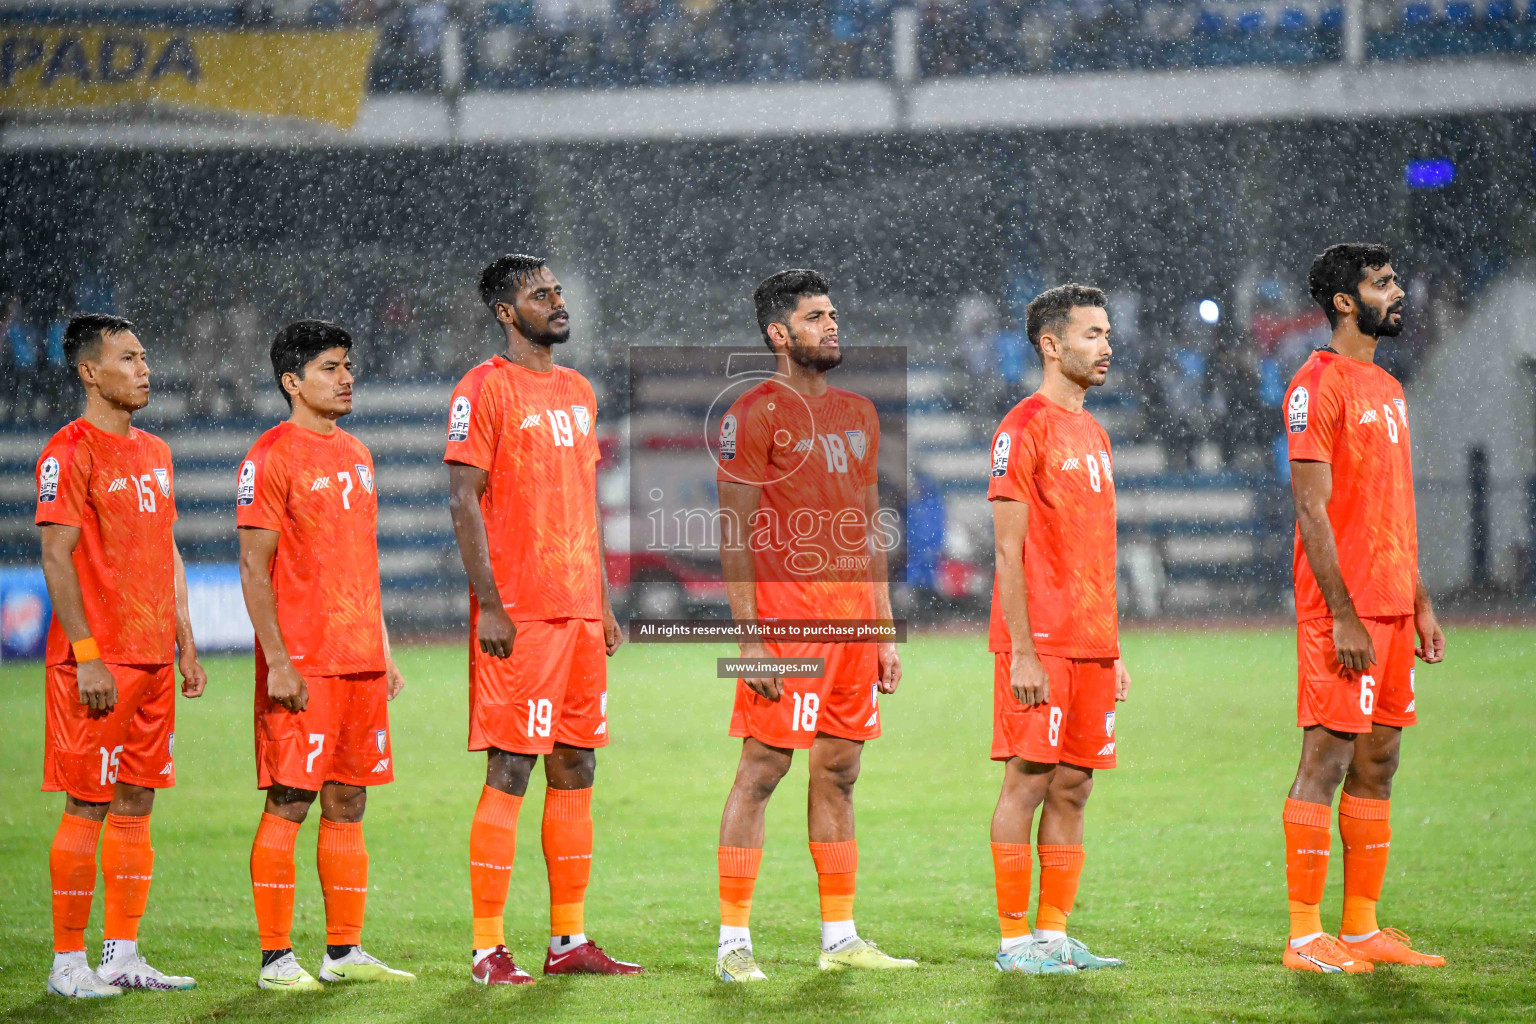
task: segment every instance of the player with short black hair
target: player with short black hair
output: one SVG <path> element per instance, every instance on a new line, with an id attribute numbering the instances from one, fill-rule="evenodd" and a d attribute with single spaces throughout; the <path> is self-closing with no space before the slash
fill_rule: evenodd
<path id="1" fill-rule="evenodd" d="M 554 363 L 552 350 L 570 337 L 570 319 L 560 283 L 541 257 L 513 254 L 496 259 L 480 275 L 480 292 L 502 335 L 506 350 L 469 371 L 452 393 L 444 462 L 449 466 L 449 507 L 470 587 L 470 750 L 487 753 L 486 777 L 470 832 L 473 981 L 489 985 L 527 984 L 533 979 L 514 963 L 505 945 L 504 912 L 515 853 L 517 817 L 535 763 L 542 755 L 547 783 L 542 832 L 550 889 L 550 932 L 544 974 L 636 974 L 642 968 L 610 957 L 584 934 L 584 907 L 593 843 L 591 802 L 598 748 L 608 745 L 607 664 L 623 640 L 609 600 L 596 489 L 597 442 L 595 393 L 581 373 Z"/>
<path id="2" fill-rule="evenodd" d="M 179 660 L 185 697 L 198 697 L 206 684 L 191 631 L 184 566 L 172 533 L 175 520 L 174 471 L 169 449 L 161 439 L 132 425 L 132 415 L 149 403 L 150 377 L 145 351 L 127 319 L 103 314 L 80 314 L 65 327 L 65 350 L 86 394 L 85 412 L 50 438 L 38 461 L 36 522 L 41 528 L 42 565 L 53 610 L 45 662 L 47 718 L 43 790 L 66 792 L 65 810 L 50 851 L 55 956 L 46 990 L 67 997 L 114 996 L 129 988 L 163 991 L 194 988 L 193 978 L 165 974 L 147 963 L 136 948 L 153 872 L 149 824 L 156 789 L 174 786 L 175 677 L 173 663 Z M 100 836 L 104 882 L 104 943 L 101 967 L 91 972 L 83 943 L 95 885 L 97 841 Z"/>
<path id="3" fill-rule="evenodd" d="M 335 323 L 303 319 L 280 329 L 269 350 L 274 377 L 292 411 L 288 420 L 264 432 L 242 462 L 237 479 L 236 509 L 242 589 L 256 639 L 255 737 L 258 787 L 267 793 L 250 860 L 261 956 L 258 988 L 294 991 L 321 987 L 295 957 L 290 936 L 294 899 L 296 835 L 317 795 L 322 806 L 316 861 L 325 904 L 327 947 L 318 976 L 324 982 L 413 981 L 415 975 L 389 967 L 360 947 L 368 887 L 368 857 L 361 828 L 369 787 L 394 780 L 387 705 L 403 688 L 382 615 L 377 540 L 378 505 L 372 456 L 366 446 L 336 423 L 352 411 L 351 334 Z"/>
<path id="4" fill-rule="evenodd" d="M 719 430 L 717 484 L 726 535 L 743 541 L 721 543 L 721 558 L 733 619 L 741 623 L 761 619 L 892 620 L 885 552 L 871 537 L 880 512 L 878 485 L 880 420 L 870 399 L 828 384 L 827 373 L 842 363 L 843 353 L 827 279 L 815 270 L 791 269 L 772 275 L 755 288 L 754 305 L 763 338 L 777 358 L 777 373 L 743 393 L 722 418 Z M 749 925 L 752 895 L 763 853 L 767 804 L 798 750 L 808 751 L 808 839 L 818 879 L 821 915 L 820 969 L 906 969 L 916 961 L 891 957 L 858 935 L 853 916 L 858 858 L 852 798 L 865 742 L 881 735 L 877 695 L 895 693 L 902 671 L 895 644 L 743 641 L 742 658 L 821 658 L 825 664 L 821 678 L 749 676 L 738 680 L 729 734 L 742 740 L 735 780 L 724 807 L 717 853 L 721 918 L 715 976 L 729 983 L 766 981 L 754 957 Z M 796 535 L 808 550 L 836 553 L 824 566 L 807 565 L 761 538 L 767 523 L 789 524 L 814 511 L 819 533 Z"/>
<path id="5" fill-rule="evenodd" d="M 1443 967 L 1445 958 L 1416 951 L 1402 931 L 1379 928 L 1376 915 L 1390 844 L 1390 796 L 1404 727 L 1415 723 L 1414 658 L 1434 664 L 1443 660 L 1444 638 L 1418 567 L 1415 502 L 1405 395 L 1399 382 L 1373 362 L 1379 341 L 1403 330 L 1403 294 L 1387 246 L 1348 242 L 1330 247 L 1314 259 L 1308 274 L 1309 291 L 1331 321 L 1331 343 L 1313 353 L 1292 380 L 1283 403 L 1296 517 L 1294 558 L 1298 664 L 1298 724 L 1304 731 L 1300 764 L 1283 811 L 1291 927 L 1282 962 L 1291 969 L 1329 973 L 1367 973 L 1375 962 Z M 1343 782 L 1337 817 L 1344 850 L 1344 909 L 1337 940 L 1322 929 L 1320 909 L 1331 849 L 1330 816 L 1333 796 Z"/>
<path id="6" fill-rule="evenodd" d="M 1001 942 L 994 961 L 998 970 L 1044 975 L 1122 966 L 1123 960 L 1095 955 L 1066 931 L 1084 861 L 1084 812 L 1097 772 L 1117 764 L 1116 704 L 1127 697 L 1131 680 L 1119 656 L 1116 586 L 1116 505 L 1109 436 L 1084 407 L 1087 391 L 1105 383 L 1111 361 L 1110 328 L 1102 290 L 1068 283 L 1042 293 L 1028 305 L 1025 328 L 1044 365 L 1040 389 L 1007 412 L 994 436 L 988 498 L 992 502 L 996 569 L 988 642 L 994 657 L 994 728 L 991 757 L 1005 764 L 1003 783 L 990 828 Z M 1033 930 L 1027 922 L 1032 864 L 1030 838 L 1037 838 L 1041 885 Z M 1037 834 L 1031 835 L 1036 808 L 1041 808 Z"/>

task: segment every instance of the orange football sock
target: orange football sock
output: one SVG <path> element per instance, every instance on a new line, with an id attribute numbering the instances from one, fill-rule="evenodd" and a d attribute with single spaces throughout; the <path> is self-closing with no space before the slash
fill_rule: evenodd
<path id="1" fill-rule="evenodd" d="M 490 949 L 504 944 L 504 912 L 516 851 L 516 826 L 523 798 L 485 785 L 476 809 L 470 833 L 470 875 L 474 949 Z"/>
<path id="2" fill-rule="evenodd" d="M 809 842 L 809 847 L 818 874 L 821 920 L 827 922 L 853 921 L 853 905 L 855 896 L 858 855 L 856 839 L 838 842 L 828 843 Z"/>
<path id="3" fill-rule="evenodd" d="M 292 949 L 291 930 L 294 903 L 295 876 L 294 845 L 301 824 L 267 813 L 263 813 L 252 847 L 250 865 L 254 902 L 260 943 L 262 951 Z"/>
<path id="4" fill-rule="evenodd" d="M 108 813 L 103 831 L 102 852 L 102 869 L 104 881 L 104 940 L 136 940 L 140 921 L 144 913 L 152 878 L 154 855 L 150 843 L 149 816 L 122 816 Z"/>
<path id="5" fill-rule="evenodd" d="M 1331 847 L 1329 824 L 1331 809 L 1329 805 L 1286 799 L 1283 815 L 1286 844 L 1286 871 L 1291 923 L 1290 938 L 1295 939 L 1321 932 L 1320 905 L 1325 885 Z"/>
<path id="6" fill-rule="evenodd" d="M 88 923 L 96 879 L 96 849 L 103 823 L 94 820 L 66 813 L 62 817 L 50 847 L 49 861 L 52 893 L 52 912 L 55 952 L 84 951 L 84 931 Z"/>
<path id="7" fill-rule="evenodd" d="M 1006 940 L 1020 938 L 1030 933 L 1027 916 L 1030 894 L 1032 865 L 1030 844 L 992 842 L 991 846 L 994 868 L 997 909 L 1002 938 Z"/>
<path id="8" fill-rule="evenodd" d="M 584 895 L 589 882 L 593 840 L 593 826 L 590 809 L 591 788 L 570 790 L 547 789 L 542 827 L 542 844 L 547 866 L 550 892 L 550 933 L 553 937 L 584 934 Z"/>
<path id="9" fill-rule="evenodd" d="M 1344 892 L 1343 915 L 1340 934 L 1362 938 L 1379 930 L 1376 912 L 1388 860 L 1391 831 L 1389 817 L 1390 801 L 1354 797 L 1346 792 L 1341 797 L 1338 812 L 1339 827 L 1343 844 L 1343 874 Z"/>
<path id="10" fill-rule="evenodd" d="M 1080 845 L 1041 845 L 1037 846 L 1041 865 L 1040 878 L 1040 893 L 1036 914 L 1035 928 L 1039 930 L 1065 932 L 1067 919 L 1073 908 L 1085 857 L 1084 847 Z"/>
<path id="11" fill-rule="evenodd" d="M 761 848 L 745 848 L 720 846 L 717 851 L 721 926 L 745 928 L 749 926 L 753 892 L 763 852 Z"/>
<path id="12" fill-rule="evenodd" d="M 360 945 L 367 897 L 368 873 L 368 856 L 364 842 L 362 823 L 337 822 L 321 817 L 317 852 L 317 864 L 324 900 L 328 945 Z"/>

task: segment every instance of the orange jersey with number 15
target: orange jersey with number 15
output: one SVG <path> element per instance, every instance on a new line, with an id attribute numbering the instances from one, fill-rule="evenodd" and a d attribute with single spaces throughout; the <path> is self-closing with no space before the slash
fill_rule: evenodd
<path id="1" fill-rule="evenodd" d="M 285 421 L 262 435 L 240 466 L 237 487 L 237 526 L 271 530 L 280 534 L 271 569 L 280 630 L 294 667 L 306 678 L 385 670 L 377 534 L 378 505 L 371 452 L 356 438 L 340 428 L 326 436 Z M 258 673 L 264 661 L 258 642 Z"/>

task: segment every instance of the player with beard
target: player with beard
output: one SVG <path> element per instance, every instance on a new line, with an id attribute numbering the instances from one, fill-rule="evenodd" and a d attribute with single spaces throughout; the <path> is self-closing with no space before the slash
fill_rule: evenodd
<path id="1" fill-rule="evenodd" d="M 453 391 L 445 459 L 449 467 L 450 511 L 471 590 L 469 654 L 470 700 L 469 750 L 487 752 L 487 774 L 469 836 L 473 929 L 472 978 L 481 984 L 526 984 L 533 979 L 511 959 L 504 942 L 503 915 L 514 857 L 518 814 L 535 761 L 542 755 L 547 784 L 542 831 L 551 902 L 546 974 L 636 974 L 641 967 L 611 958 L 584 935 L 584 901 L 594 840 L 590 805 L 598 747 L 608 744 L 606 662 L 623 640 L 608 598 L 596 487 L 595 394 L 582 374 L 553 362 L 553 348 L 569 340 L 569 316 L 559 282 L 540 257 L 508 254 L 484 268 L 479 293 L 504 335 L 507 350 L 471 370 Z"/>
<path id="2" fill-rule="evenodd" d="M 991 758 L 1005 763 L 1004 779 L 990 828 L 1001 942 L 994 964 L 1000 970 L 1044 975 L 1122 966 L 1122 960 L 1097 956 L 1065 932 L 1084 862 L 1084 813 L 1097 770 L 1116 767 L 1116 702 L 1126 700 L 1131 681 L 1119 657 L 1116 588 L 1116 506 L 1109 437 L 1084 406 L 1088 389 L 1105 384 L 1112 354 L 1104 292 L 1071 283 L 1042 292 L 1028 306 L 1025 331 L 1043 362 L 1040 390 L 1007 412 L 994 436 L 988 496 L 993 510 L 996 568 L 988 647 L 994 655 L 994 729 Z M 1032 864 L 1030 841 L 1036 808 L 1040 887 L 1033 931 L 1027 921 Z"/>
<path id="3" fill-rule="evenodd" d="M 1330 346 L 1314 352 L 1292 380 L 1284 409 L 1297 522 L 1293 568 L 1298 626 L 1298 724 L 1304 731 L 1300 766 L 1283 811 L 1291 932 L 1282 960 L 1291 969 L 1329 973 L 1369 973 L 1373 963 L 1444 966 L 1444 958 L 1415 951 L 1401 930 L 1379 927 L 1376 915 L 1390 845 L 1390 797 L 1404 727 L 1415 723 L 1414 657 L 1433 664 L 1443 660 L 1444 638 L 1417 566 L 1416 520 L 1408 420 L 1401 384 L 1373 362 L 1379 340 L 1401 333 L 1403 292 L 1391 265 L 1392 253 L 1382 245 L 1351 243 L 1331 246 L 1314 260 L 1308 274 L 1309 290 L 1333 326 Z M 1323 930 L 1319 913 L 1330 856 L 1332 800 L 1342 781 L 1338 818 L 1343 847 L 1343 917 L 1337 941 Z"/>
<path id="4" fill-rule="evenodd" d="M 879 421 L 870 400 L 827 384 L 827 374 L 842 361 L 836 314 L 825 277 L 812 270 L 786 270 L 764 280 L 753 294 L 759 328 L 778 361 L 777 375 L 744 393 L 721 420 L 717 482 L 725 533 L 721 545 L 723 570 L 734 620 L 892 620 L 884 552 L 870 535 L 879 507 L 877 476 Z M 751 899 L 763 849 L 767 803 L 798 749 L 809 750 L 808 833 L 821 904 L 821 970 L 915 968 L 915 961 L 890 957 L 857 934 L 852 913 L 857 862 L 852 796 L 864 742 L 880 735 L 877 693 L 895 693 L 902 672 L 894 644 L 743 642 L 743 658 L 823 658 L 822 678 L 744 677 L 738 683 L 729 735 L 743 739 L 737 774 L 722 817 L 718 854 L 721 919 L 716 976 L 727 983 L 767 980 L 754 960 L 749 928 Z M 793 532 L 800 544 L 787 547 L 764 540 L 779 531 Z M 795 557 L 818 550 L 835 556 L 818 564 Z"/>

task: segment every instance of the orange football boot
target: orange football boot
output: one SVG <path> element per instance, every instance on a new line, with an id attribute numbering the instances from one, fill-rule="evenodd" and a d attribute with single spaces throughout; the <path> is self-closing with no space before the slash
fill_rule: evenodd
<path id="1" fill-rule="evenodd" d="M 1287 942 L 1284 952 L 1283 964 L 1292 970 L 1309 971 L 1324 973 L 1369 973 L 1374 970 L 1370 961 L 1358 958 L 1350 953 L 1331 936 L 1324 934 L 1295 949 Z"/>
<path id="2" fill-rule="evenodd" d="M 1442 967 L 1447 963 L 1443 956 L 1420 952 L 1413 949 L 1408 935 L 1396 928 L 1382 928 L 1367 938 L 1356 942 L 1339 941 L 1339 945 L 1350 954 L 1360 959 L 1375 963 L 1380 963 L 1432 967 Z"/>

